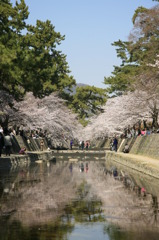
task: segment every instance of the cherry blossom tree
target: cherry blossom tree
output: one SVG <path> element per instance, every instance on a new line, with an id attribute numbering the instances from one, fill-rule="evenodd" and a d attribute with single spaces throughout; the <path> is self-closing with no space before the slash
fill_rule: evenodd
<path id="1" fill-rule="evenodd" d="M 32 129 L 34 130 L 40 128 L 48 132 L 52 141 L 52 145 L 56 147 L 67 142 L 72 139 L 83 140 L 91 140 L 101 137 L 105 137 L 123 133 L 123 131 L 128 125 L 132 126 L 140 120 L 148 120 L 153 122 L 154 104 L 154 96 L 144 91 L 136 91 L 134 92 L 130 92 L 121 96 L 109 98 L 103 109 L 104 112 L 91 118 L 89 124 L 85 128 L 78 122 L 77 115 L 73 114 L 65 105 L 65 101 L 59 98 L 55 93 L 42 99 L 35 98 L 31 92 L 27 94 L 23 101 L 17 102 L 9 95 L 3 92 L 0 92 L 0 111 L 3 115 L 8 116 L 8 123 L 10 127 L 16 125 L 21 126 L 25 129 Z M 156 111 L 159 109 L 159 98 L 155 97 Z"/>
<path id="2" fill-rule="evenodd" d="M 52 145 L 56 147 L 61 146 L 64 142 L 65 144 L 71 139 L 78 138 L 78 133 L 79 135 L 82 128 L 84 127 L 78 122 L 77 115 L 72 113 L 65 105 L 65 101 L 61 99 L 54 93 L 41 99 L 34 97 L 32 93 L 27 93 L 23 101 L 16 102 L 10 95 L 5 92 L 1 91 L 0 94 L 0 102 L 1 100 L 0 108 L 1 114 L 8 116 L 8 126 L 15 126 L 13 125 L 21 126 L 25 130 L 29 129 L 33 130 L 40 129 L 47 130 L 48 135 L 49 134 L 52 141 Z"/>
<path id="3" fill-rule="evenodd" d="M 135 124 L 140 120 L 147 120 L 152 121 L 152 115 L 153 111 L 151 111 L 151 108 L 153 108 L 153 100 L 146 92 L 142 91 L 137 91 L 137 90 L 134 92 L 130 92 L 127 94 L 120 96 L 108 99 L 107 103 L 106 104 L 103 108 L 104 112 L 96 117 L 94 117 L 91 119 L 89 124 L 83 129 L 82 133 L 83 139 L 87 140 L 88 139 L 92 140 L 101 137 L 111 136 L 115 134 L 119 134 L 123 133 L 123 130 L 130 125 L 131 127 Z M 159 99 L 157 100 L 156 98 L 156 108 L 158 108 L 159 106 Z"/>

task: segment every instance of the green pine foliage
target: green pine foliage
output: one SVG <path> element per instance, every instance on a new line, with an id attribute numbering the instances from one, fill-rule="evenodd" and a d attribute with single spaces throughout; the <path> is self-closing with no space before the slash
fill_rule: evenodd
<path id="1" fill-rule="evenodd" d="M 139 7 L 135 12 L 133 16 L 132 21 L 134 26 L 132 31 L 129 37 L 129 41 L 125 42 L 120 40 L 111 44 L 116 47 L 117 55 L 121 60 L 122 62 L 120 66 L 114 66 L 114 70 L 110 77 L 105 77 L 104 81 L 108 86 L 107 90 L 109 94 L 119 95 L 127 91 L 131 91 L 137 88 L 143 87 L 148 90 L 155 85 L 158 80 L 158 67 L 155 65 L 158 60 L 159 52 L 159 5 L 155 5 L 157 6 L 151 9 L 147 9 L 143 7 Z"/>
<path id="2" fill-rule="evenodd" d="M 102 108 L 101 106 L 105 104 L 106 100 L 106 91 L 103 89 L 92 86 L 82 86 L 76 88 L 76 92 L 73 96 L 72 98 L 72 102 L 69 103 L 69 106 L 74 109 L 75 113 L 76 113 L 79 115 L 80 119 L 86 119 L 95 114 L 102 112 Z"/>
<path id="3" fill-rule="evenodd" d="M 6 90 L 18 98 L 23 95 L 27 91 L 32 91 L 35 96 L 42 97 L 49 94 L 54 91 L 62 92 L 65 87 L 71 88 L 75 84 L 75 80 L 69 76 L 70 70 L 65 56 L 62 52 L 57 50 L 57 46 L 66 38 L 59 33 L 55 31 L 54 27 L 49 20 L 43 22 L 37 19 L 36 26 L 26 24 L 29 15 L 28 8 L 26 5 L 24 0 L 16 1 L 15 6 L 12 5 L 9 0 L 1 1 L 0 14 L 1 25 L 0 26 L 0 52 L 1 56 L 0 61 L 0 80 L 1 82 L 0 89 Z"/>
<path id="4" fill-rule="evenodd" d="M 105 103 L 106 100 L 105 95 L 105 91 L 101 89 L 93 87 L 77 88 L 75 96 L 71 92 L 73 86 L 76 86 L 76 82 L 73 76 L 70 76 L 70 72 L 68 64 L 66 60 L 66 55 L 59 50 L 56 49 L 66 37 L 55 31 L 55 28 L 52 23 L 48 20 L 45 21 L 37 20 L 35 26 L 27 24 L 26 20 L 28 19 L 29 15 L 28 7 L 24 0 L 15 1 L 15 6 L 8 0 L 0 0 L 0 77 L 0 90 L 4 90 L 10 93 L 17 99 L 22 99 L 26 92 L 32 91 L 35 96 L 41 98 L 54 92 L 58 92 L 59 96 L 66 100 L 68 106 L 74 110 L 78 115 L 83 125 L 86 125 L 87 121 L 86 119 L 89 115 L 98 113 L 101 109 L 101 105 Z"/>

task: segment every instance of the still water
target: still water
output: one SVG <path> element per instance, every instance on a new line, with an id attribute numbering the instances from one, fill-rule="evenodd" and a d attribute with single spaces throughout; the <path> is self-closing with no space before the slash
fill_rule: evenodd
<path id="1" fill-rule="evenodd" d="M 158 207 L 155 213 L 150 194 L 145 199 L 134 191 L 133 192 L 117 179 L 115 180 L 113 175 L 106 174 L 105 165 L 94 162 L 84 161 L 72 162 L 61 160 L 63 161 L 49 162 L 38 162 L 30 165 L 16 166 L 9 170 L 0 169 L 0 240 L 50 240 L 54 239 L 69 240 L 100 240 L 104 239 L 108 240 L 131 240 L 135 239 L 140 240 L 159 239 L 158 219 Z"/>

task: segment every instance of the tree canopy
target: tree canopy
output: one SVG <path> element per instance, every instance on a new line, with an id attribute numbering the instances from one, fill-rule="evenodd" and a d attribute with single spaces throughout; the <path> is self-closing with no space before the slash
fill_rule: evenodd
<path id="1" fill-rule="evenodd" d="M 134 26 L 132 32 L 130 33 L 129 40 L 126 42 L 120 40 L 113 43 L 112 45 L 117 47 L 117 55 L 121 60 L 122 62 L 120 66 L 114 66 L 114 70 L 111 77 L 105 77 L 105 84 L 108 84 L 108 92 L 117 95 L 121 94 L 128 90 L 134 90 L 137 88 L 147 88 L 147 90 L 150 90 L 150 86 L 156 89 L 156 83 L 159 83 L 158 78 L 158 68 L 157 64 L 159 55 L 159 5 L 157 5 L 151 9 L 147 9 L 143 7 L 139 7 L 135 12 L 133 16 L 132 21 Z"/>
<path id="2" fill-rule="evenodd" d="M 149 108 L 153 121 L 153 127 L 158 128 L 158 119 L 159 109 L 158 105 L 159 95 L 159 4 L 149 10 L 143 7 L 139 7 L 135 12 L 132 18 L 133 28 L 131 32 L 129 37 L 129 41 L 125 42 L 119 41 L 113 43 L 114 46 L 117 46 L 117 56 L 122 60 L 122 64 L 119 67 L 115 66 L 111 77 L 105 78 L 105 83 L 108 84 L 108 92 L 112 94 L 119 95 L 125 92 L 138 90 L 138 92 L 142 92 L 146 94 L 144 94 L 143 100 Z"/>
<path id="3" fill-rule="evenodd" d="M 152 123 L 153 118 L 151 114 L 150 107 L 147 103 L 147 94 L 141 91 L 140 92 L 136 91 L 130 93 L 115 97 L 111 98 L 108 99 L 106 103 L 103 107 L 104 111 L 103 113 L 90 119 L 90 123 L 82 130 L 81 135 L 82 135 L 84 139 L 94 139 L 106 137 L 110 136 L 114 136 L 114 134 L 118 134 L 120 135 L 125 131 L 123 130 L 129 126 L 129 127 L 133 127 L 139 120 L 144 119 L 148 121 L 146 122 Z M 145 99 L 145 101 L 142 100 Z"/>
<path id="4" fill-rule="evenodd" d="M 0 73 L 1 89 L 6 90 L 16 96 L 23 94 L 27 91 L 32 91 L 35 96 L 44 96 L 56 90 L 61 91 L 67 86 L 69 88 L 75 84 L 75 80 L 69 76 L 70 71 L 66 60 L 66 56 L 60 51 L 58 51 L 56 47 L 66 38 L 58 32 L 56 32 L 54 27 L 49 20 L 44 22 L 37 19 L 36 26 L 33 26 L 26 23 L 29 15 L 28 8 L 26 5 L 24 0 L 16 1 L 15 6 L 12 5 L 9 0 L 1 0 L 0 17 L 1 21 L 0 30 L 0 51 L 1 55 L 0 64 Z"/>
<path id="5" fill-rule="evenodd" d="M 58 92 L 58 95 L 66 100 L 68 105 L 73 108 L 80 118 L 84 118 L 88 116 L 90 112 L 94 114 L 98 112 L 100 104 L 104 104 L 105 100 L 105 93 L 103 90 L 94 87 L 78 88 L 75 95 L 71 94 L 72 87 L 77 85 L 73 76 L 70 75 L 71 72 L 66 59 L 66 55 L 59 50 L 57 50 L 57 46 L 61 44 L 61 42 L 65 40 L 65 36 L 60 34 L 60 32 L 56 32 L 53 24 L 48 20 L 45 21 L 37 20 L 35 25 L 27 24 L 27 20 L 29 16 L 28 6 L 26 4 L 24 0 L 15 1 L 14 6 L 10 0 L 0 0 L 0 56 L 1 54 L 0 63 L 0 90 L 4 90 L 13 95 L 15 99 L 20 99 L 24 96 L 26 92 L 32 92 L 37 97 L 42 98 L 54 92 Z"/>
<path id="6" fill-rule="evenodd" d="M 74 112 L 78 114 L 80 118 L 80 119 L 84 120 L 82 122 L 84 125 L 86 122 L 87 121 L 84 121 L 92 115 L 102 112 L 102 108 L 101 106 L 105 104 L 106 100 L 106 94 L 105 89 L 98 88 L 93 86 L 82 86 L 76 88 L 76 92 L 72 98 L 72 100 L 69 105 L 74 111 Z"/>

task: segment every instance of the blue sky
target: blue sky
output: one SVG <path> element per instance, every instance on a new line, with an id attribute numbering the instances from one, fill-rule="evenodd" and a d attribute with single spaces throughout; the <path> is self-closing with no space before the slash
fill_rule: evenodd
<path id="1" fill-rule="evenodd" d="M 127 40 L 129 34 L 132 28 L 132 24 L 131 20 L 135 10 L 137 7 L 142 6 L 149 8 L 157 4 L 157 2 L 152 2 L 152 0 L 24 0 L 29 7 L 29 23 L 35 24 L 37 19 L 44 21 L 49 19 L 55 27 L 55 31 L 59 32 L 63 35 L 65 35 L 65 39 L 60 46 L 60 50 L 67 55 L 67 61 L 71 71 L 71 76 L 72 74 L 78 83 L 82 83 L 104 88 L 107 87 L 103 84 L 104 76 L 110 76 L 113 69 L 113 65 L 120 65 L 120 61 L 116 56 L 115 48 L 110 44 L 119 39 L 123 40 Z M 15 3 L 15 0 L 11 0 L 12 3 Z"/>

